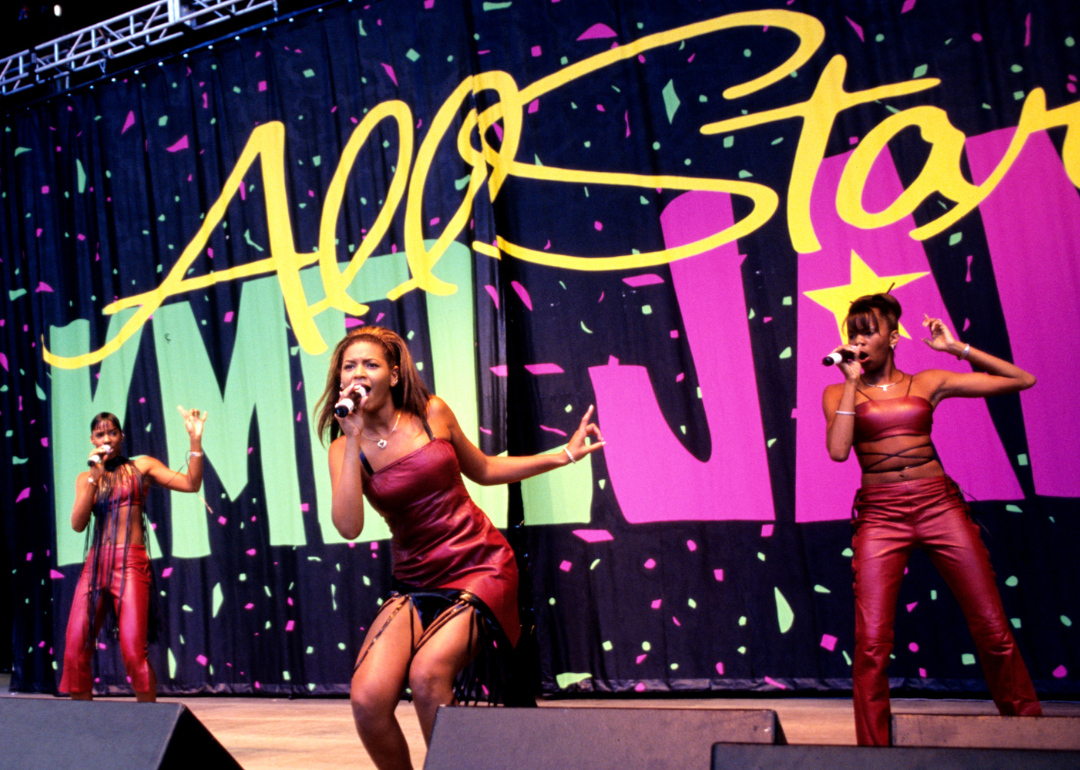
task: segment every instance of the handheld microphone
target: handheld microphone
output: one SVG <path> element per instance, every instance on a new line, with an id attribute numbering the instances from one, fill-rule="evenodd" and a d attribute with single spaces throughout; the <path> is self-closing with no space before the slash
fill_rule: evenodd
<path id="1" fill-rule="evenodd" d="M 335 405 L 334 412 L 337 417 L 343 418 L 353 411 L 360 399 L 367 395 L 367 390 L 361 385 L 357 385 L 357 392 L 343 395 Z"/>
<path id="2" fill-rule="evenodd" d="M 823 358 L 822 363 L 825 366 L 829 366 L 838 364 L 842 361 L 847 362 L 854 360 L 854 355 L 852 352 L 845 349 L 840 351 L 831 353 Z"/>
<path id="3" fill-rule="evenodd" d="M 93 467 L 101 462 L 102 456 L 111 453 L 111 445 L 103 445 L 99 447 L 100 453 L 95 455 L 88 460 L 88 467 Z"/>

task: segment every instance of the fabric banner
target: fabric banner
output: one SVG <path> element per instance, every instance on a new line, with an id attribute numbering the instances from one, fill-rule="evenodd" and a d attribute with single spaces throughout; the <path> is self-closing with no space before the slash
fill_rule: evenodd
<path id="1" fill-rule="evenodd" d="M 936 413 L 935 443 L 944 465 L 973 501 L 1018 641 L 1040 693 L 1078 692 L 1079 474 L 1071 447 L 1080 412 L 1071 390 L 1080 324 L 1080 8 L 1071 0 L 832 2 L 746 0 L 726 2 L 387 0 L 331 3 L 7 113 L 0 136 L 0 411 L 7 459 L 0 466 L 15 629 L 13 689 L 52 692 L 60 679 L 64 630 L 86 543 L 69 525 L 76 475 L 85 467 L 91 415 L 110 410 L 124 419 L 128 454 L 149 454 L 180 470 L 189 444 L 176 405 L 208 410 L 202 494 L 151 492 L 147 505 L 165 638 L 150 651 L 164 693 L 345 693 L 360 642 L 390 584 L 388 527 L 372 516 L 358 541 L 345 542 L 332 527 L 326 451 L 312 425 L 334 343 L 356 325 L 384 324 L 405 336 L 426 380 L 487 454 L 559 451 L 591 403 L 608 446 L 586 461 L 509 487 L 469 488 L 496 524 L 507 529 L 523 572 L 524 653 L 545 693 L 850 689 L 853 640 L 850 517 L 859 466 L 833 463 L 825 452 L 821 391 L 841 376 L 819 362 L 841 339 L 840 321 L 853 297 L 890 288 L 905 308 L 896 359 L 903 370 L 969 368 L 924 346 L 923 313 L 943 318 L 961 339 L 1034 372 L 1038 386 L 1017 396 L 945 402 Z M 907 691 L 986 691 L 962 613 L 928 559 L 915 555 L 901 593 L 891 677 Z M 114 640 L 101 638 L 94 673 L 107 691 L 130 691 Z"/>

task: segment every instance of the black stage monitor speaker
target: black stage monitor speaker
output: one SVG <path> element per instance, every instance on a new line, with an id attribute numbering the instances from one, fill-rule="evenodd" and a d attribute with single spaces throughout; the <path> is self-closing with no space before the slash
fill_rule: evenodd
<path id="1" fill-rule="evenodd" d="M 767 746 L 718 744 L 712 748 L 712 770 L 1067 770 L 1080 767 L 1080 752 L 995 749 L 881 747 L 831 746 Z"/>
<path id="2" fill-rule="evenodd" d="M 438 710 L 424 770 L 566 770 L 573 767 L 594 770 L 688 770 L 708 768 L 711 746 L 718 741 L 735 741 L 743 743 L 772 743 L 784 740 L 776 713 L 769 710 L 560 707 L 526 708 L 444 707 Z"/>
<path id="3" fill-rule="evenodd" d="M 228 752 L 183 704 L 145 704 L 0 697 L 0 770 L 171 770 L 175 768 L 242 769 Z"/>
<path id="4" fill-rule="evenodd" d="M 1061 750 L 1080 751 L 1080 716 L 1008 717 L 993 715 L 962 715 L 894 714 L 892 718 L 892 741 L 894 746 L 950 747 Z"/>

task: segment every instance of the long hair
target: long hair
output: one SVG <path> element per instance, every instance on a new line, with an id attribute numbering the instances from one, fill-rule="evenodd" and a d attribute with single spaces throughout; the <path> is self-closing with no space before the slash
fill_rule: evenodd
<path id="1" fill-rule="evenodd" d="M 345 352 L 353 344 L 360 341 L 370 341 L 380 346 L 391 369 L 398 368 L 398 383 L 391 387 L 391 395 L 395 407 L 422 419 L 426 417 L 431 393 L 424 384 L 404 340 L 394 331 L 379 326 L 364 326 L 351 331 L 338 343 L 333 352 L 324 390 L 315 407 L 316 431 L 323 442 L 332 441 L 342 432 L 332 412 L 340 390 L 340 374 Z"/>
<path id="2" fill-rule="evenodd" d="M 849 338 L 858 334 L 870 334 L 877 329 L 877 318 L 874 313 L 876 309 L 888 326 L 882 333 L 887 334 L 897 329 L 902 310 L 901 306 L 894 296 L 887 292 L 861 296 L 852 302 L 845 320 L 845 325 Z"/>

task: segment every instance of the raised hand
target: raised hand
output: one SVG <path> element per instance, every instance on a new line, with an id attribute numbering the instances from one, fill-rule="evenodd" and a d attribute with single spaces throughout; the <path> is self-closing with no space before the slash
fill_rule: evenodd
<path id="1" fill-rule="evenodd" d="M 183 416 L 186 429 L 192 439 L 201 439 L 204 424 L 209 413 L 202 412 L 198 409 L 185 410 L 183 407 L 178 405 L 178 409 Z"/>
<path id="2" fill-rule="evenodd" d="M 930 339 L 924 338 L 924 342 L 930 347 L 935 350 L 945 352 L 951 352 L 958 343 L 957 342 L 949 329 L 941 319 L 928 317 L 924 312 L 923 326 L 927 327 L 932 335 Z"/>
<path id="3" fill-rule="evenodd" d="M 594 406 L 590 405 L 583 417 L 578 428 L 571 437 L 567 445 L 566 450 L 575 461 L 603 447 L 606 443 L 603 439 L 598 425 L 590 421 L 594 411 Z M 586 437 L 591 437 L 594 441 L 590 444 L 586 443 Z"/>

